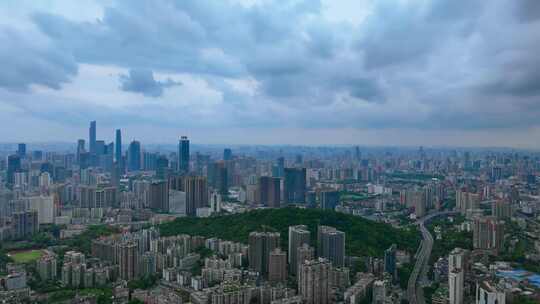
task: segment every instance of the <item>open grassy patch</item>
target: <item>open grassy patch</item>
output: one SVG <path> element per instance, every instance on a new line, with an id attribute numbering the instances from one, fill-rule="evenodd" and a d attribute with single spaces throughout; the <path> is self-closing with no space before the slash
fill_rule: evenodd
<path id="1" fill-rule="evenodd" d="M 27 250 L 25 251 L 20 251 L 12 252 L 8 253 L 8 255 L 14 262 L 24 264 L 34 262 L 40 258 L 43 254 L 43 250 Z"/>

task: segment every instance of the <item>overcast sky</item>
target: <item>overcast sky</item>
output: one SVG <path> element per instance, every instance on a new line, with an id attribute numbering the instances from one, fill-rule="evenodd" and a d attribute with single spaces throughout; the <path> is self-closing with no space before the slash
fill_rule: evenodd
<path id="1" fill-rule="evenodd" d="M 161 143 L 176 142 L 180 135 L 187 135 L 196 143 L 419 145 L 503 146 L 540 148 L 540 1 L 536 0 L 325 0 L 319 1 L 249 0 L 63 1 L 3 0 L 0 4 L 0 142 L 72 141 L 86 137 L 89 120 L 98 120 L 98 138 L 112 140 L 114 128 L 122 128 L 126 140 L 135 138 L 144 142 Z"/>

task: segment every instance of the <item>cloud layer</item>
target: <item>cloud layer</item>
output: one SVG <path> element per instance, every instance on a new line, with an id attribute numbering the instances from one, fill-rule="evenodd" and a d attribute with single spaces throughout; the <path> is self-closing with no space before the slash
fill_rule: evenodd
<path id="1" fill-rule="evenodd" d="M 5 68 L 0 71 L 0 101 L 28 111 L 36 101 L 46 103 L 45 113 L 34 111 L 27 113 L 45 120 L 60 113 L 72 115 L 78 111 L 90 111 L 99 121 L 146 122 L 172 128 L 238 128 L 245 127 L 268 130 L 274 128 L 319 129 L 381 129 L 452 130 L 470 131 L 504 129 L 521 131 L 540 126 L 540 98 L 540 7 L 537 1 L 445 1 L 441 0 L 409 1 L 401 0 L 363 1 L 356 21 L 328 7 L 336 1 L 252 1 L 248 2 L 199 0 L 195 1 L 156 0 L 152 1 L 113 1 L 101 7 L 101 14 L 92 18 L 74 18 L 69 14 L 56 14 L 36 8 L 29 8 L 19 26 L 31 29 L 23 31 L 15 25 L 0 25 L 0 61 Z"/>
<path id="2" fill-rule="evenodd" d="M 120 88 L 124 91 L 129 92 L 134 92 L 143 94 L 144 96 L 155 97 L 159 97 L 163 95 L 163 89 L 174 86 L 181 85 L 181 82 L 175 81 L 168 79 L 165 81 L 155 81 L 153 73 L 151 70 L 139 69 L 130 69 L 128 75 L 123 74 L 119 76 L 119 79 L 121 84 Z"/>

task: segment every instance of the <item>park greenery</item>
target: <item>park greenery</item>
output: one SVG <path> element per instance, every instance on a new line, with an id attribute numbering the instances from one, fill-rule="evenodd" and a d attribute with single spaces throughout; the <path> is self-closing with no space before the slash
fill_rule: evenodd
<path id="1" fill-rule="evenodd" d="M 128 288 L 133 291 L 133 290 L 138 289 L 148 289 L 156 285 L 158 279 L 156 276 L 152 275 L 150 276 L 146 276 L 139 279 L 133 280 L 128 282 Z"/>
<path id="2" fill-rule="evenodd" d="M 521 296 L 521 295 L 514 299 L 512 303 L 515 304 L 538 304 L 537 300 L 533 299 L 534 298 L 529 298 L 525 296 Z"/>
<path id="3" fill-rule="evenodd" d="M 440 258 L 446 256 L 455 248 L 459 248 L 471 250 L 473 249 L 473 237 L 472 232 L 460 231 L 454 227 L 465 220 L 461 217 L 456 217 L 453 222 L 449 221 L 448 218 L 434 219 L 428 226 L 429 229 L 434 237 L 434 242 L 432 252 L 430 258 L 430 264 L 432 264 Z M 437 226 L 440 227 L 441 231 L 443 231 L 442 235 L 442 239 L 437 239 L 433 228 Z"/>
<path id="4" fill-rule="evenodd" d="M 423 290 L 424 293 L 424 297 L 427 303 L 432 303 L 433 296 L 436 292 L 439 287 L 439 283 L 434 283 L 433 285 L 424 287 Z"/>
<path id="5" fill-rule="evenodd" d="M 414 264 L 410 263 L 405 263 L 398 268 L 398 273 L 399 283 L 400 287 L 404 290 L 406 290 L 408 286 L 408 282 L 411 274 L 414 268 Z"/>
<path id="6" fill-rule="evenodd" d="M 393 244 L 397 244 L 398 248 L 414 252 L 419 244 L 420 237 L 416 229 L 396 229 L 386 224 L 374 222 L 363 218 L 327 210 L 315 209 L 289 208 L 255 210 L 244 213 L 207 218 L 179 218 L 174 221 L 160 225 L 161 235 L 166 236 L 181 234 L 198 235 L 206 237 L 217 237 L 222 239 L 247 243 L 250 231 L 273 231 L 280 232 L 282 247 L 286 249 L 288 240 L 288 227 L 295 225 L 306 225 L 311 232 L 312 242 L 315 245 L 317 225 L 325 225 L 332 226 L 346 233 L 346 251 L 349 256 L 383 256 L 383 251 Z"/>
<path id="7" fill-rule="evenodd" d="M 7 254 L 7 253 L 4 249 L 0 247 L 0 275 L 2 275 L 5 273 L 6 265 L 7 264 L 13 261 Z"/>
<path id="8" fill-rule="evenodd" d="M 91 241 L 101 236 L 105 236 L 113 234 L 119 232 L 118 228 L 112 226 L 104 225 L 94 225 L 87 227 L 89 228 L 79 235 L 62 241 L 60 245 L 66 245 L 72 250 L 78 250 L 88 255 L 91 251 Z"/>
<path id="9" fill-rule="evenodd" d="M 534 240 L 528 237 L 524 229 L 519 226 L 516 222 L 506 221 L 505 224 L 505 232 L 507 236 L 503 250 L 500 255 L 502 260 L 507 261 L 521 265 L 522 268 L 531 272 L 540 273 L 540 265 L 532 260 L 527 259 L 527 255 L 535 251 L 534 246 Z"/>
<path id="10" fill-rule="evenodd" d="M 95 288 L 75 289 L 65 288 L 52 292 L 48 294 L 48 298 L 44 301 L 38 303 L 65 303 L 66 301 L 74 299 L 77 295 L 80 296 L 92 296 L 96 297 L 97 304 L 106 304 L 113 303 L 112 296 L 112 289 L 110 286 L 105 288 Z"/>

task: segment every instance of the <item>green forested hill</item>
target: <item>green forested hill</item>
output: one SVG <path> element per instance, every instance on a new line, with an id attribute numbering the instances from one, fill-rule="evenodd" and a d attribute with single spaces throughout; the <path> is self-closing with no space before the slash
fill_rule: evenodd
<path id="1" fill-rule="evenodd" d="M 265 230 L 281 232 L 282 248 L 287 249 L 288 226 L 303 224 L 309 227 L 314 245 L 316 238 L 316 228 L 318 224 L 332 226 L 346 233 L 346 250 L 348 255 L 359 256 L 367 255 L 376 256 L 382 256 L 384 250 L 394 243 L 398 245 L 398 249 L 405 249 L 414 253 L 419 243 L 420 237 L 416 230 L 400 230 L 383 223 L 378 223 L 355 216 L 317 209 L 304 209 L 292 208 L 268 209 L 254 210 L 246 213 L 207 218 L 179 218 L 172 222 L 160 225 L 161 235 L 166 236 L 180 234 L 201 235 L 207 237 L 217 237 L 222 239 L 247 243 L 249 233 L 253 231 L 261 231 Z"/>

